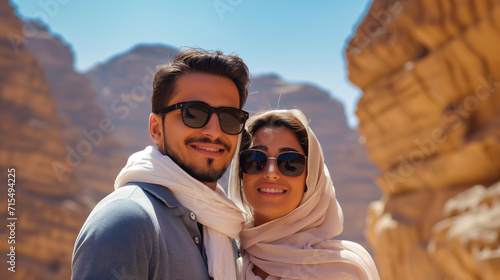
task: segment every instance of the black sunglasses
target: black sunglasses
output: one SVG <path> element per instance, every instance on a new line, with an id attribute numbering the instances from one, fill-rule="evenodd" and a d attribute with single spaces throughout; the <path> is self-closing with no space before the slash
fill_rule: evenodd
<path id="1" fill-rule="evenodd" d="M 232 135 L 236 135 L 242 132 L 245 123 L 249 116 L 248 112 L 242 110 L 234 107 L 213 107 L 201 101 L 190 101 L 186 102 L 181 102 L 164 108 L 159 111 L 159 114 L 164 115 L 172 111 L 179 109 L 181 110 L 182 119 L 185 125 L 191 128 L 202 128 L 209 122 L 213 113 L 216 113 L 219 119 L 219 124 L 222 131 L 227 134 Z"/>
<path id="2" fill-rule="evenodd" d="M 298 152 L 293 152 L 293 151 L 281 153 L 278 157 L 268 157 L 263 151 L 249 149 L 244 151 L 240 152 L 239 158 L 240 170 L 245 173 L 250 174 L 257 174 L 261 173 L 264 169 L 267 163 L 268 159 L 276 159 L 278 168 L 281 173 L 286 176 L 295 177 L 302 175 L 305 169 L 306 160 L 306 156 Z"/>

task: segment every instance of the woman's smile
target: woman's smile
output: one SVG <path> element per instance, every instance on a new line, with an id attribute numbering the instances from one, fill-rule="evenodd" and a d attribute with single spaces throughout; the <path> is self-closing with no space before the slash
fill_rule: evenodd
<path id="1" fill-rule="evenodd" d="M 262 184 L 264 185 L 260 185 L 257 189 L 260 194 L 265 197 L 271 197 L 269 198 L 279 197 L 283 196 L 287 191 L 286 188 L 282 187 L 281 185 L 275 184 Z"/>

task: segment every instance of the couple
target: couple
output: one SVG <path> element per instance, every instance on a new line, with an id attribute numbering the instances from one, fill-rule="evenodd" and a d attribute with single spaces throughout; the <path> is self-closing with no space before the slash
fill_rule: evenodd
<path id="1" fill-rule="evenodd" d="M 152 110 L 149 121 L 150 137 L 157 144 L 132 155 L 115 181 L 115 191 L 102 200 L 94 209 L 81 229 L 74 248 L 72 264 L 72 279 L 209 279 L 222 280 L 247 279 L 379 279 L 375 265 L 367 252 L 356 243 L 330 239 L 341 233 L 343 226 L 343 217 L 328 170 L 324 164 L 322 150 L 305 117 L 299 110 L 270 111 L 248 119 L 248 113 L 242 110 L 248 94 L 249 76 L 247 67 L 239 57 L 195 49 L 188 49 L 179 53 L 171 64 L 157 67 L 153 83 Z M 229 186 L 230 200 L 217 182 L 232 161 Z"/>

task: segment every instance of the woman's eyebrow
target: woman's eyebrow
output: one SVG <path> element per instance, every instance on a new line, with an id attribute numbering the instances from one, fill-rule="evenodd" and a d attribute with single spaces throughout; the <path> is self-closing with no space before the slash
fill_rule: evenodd
<path id="1" fill-rule="evenodd" d="M 258 146 L 254 146 L 249 149 L 256 149 L 261 150 L 268 151 L 268 150 L 267 146 L 261 145 L 256 145 Z"/>
<path id="2" fill-rule="evenodd" d="M 295 149 L 290 147 L 282 147 L 284 148 L 280 148 L 279 152 L 281 153 L 282 152 L 288 152 L 290 151 L 297 152 L 299 151 Z"/>
<path id="3" fill-rule="evenodd" d="M 290 147 L 283 147 L 279 149 L 280 154 L 281 153 L 284 152 L 288 152 L 292 151 L 295 152 L 299 152 L 298 150 Z M 264 145 L 258 145 L 250 148 L 251 149 L 256 149 L 266 151 L 268 151 L 268 147 Z"/>

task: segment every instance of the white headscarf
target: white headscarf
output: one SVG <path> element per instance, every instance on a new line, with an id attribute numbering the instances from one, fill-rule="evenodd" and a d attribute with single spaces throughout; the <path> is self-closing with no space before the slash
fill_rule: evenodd
<path id="1" fill-rule="evenodd" d="M 237 238 L 244 222 L 243 214 L 226 195 L 219 184 L 214 191 L 188 174 L 167 156 L 163 155 L 156 147 L 150 146 L 144 150 L 131 155 L 126 165 L 115 180 L 115 190 L 129 182 L 142 182 L 156 184 L 167 187 L 181 204 L 193 212 L 203 226 L 204 236 L 204 245 L 207 253 L 207 257 L 209 274 L 216 280 L 234 279 L 238 276 L 234 260 L 232 244 L 230 238 Z"/>
<path id="2" fill-rule="evenodd" d="M 300 110 L 280 110 L 270 111 L 263 114 L 291 112 L 307 128 L 308 140 L 307 176 L 306 181 L 307 189 L 298 207 L 285 216 L 256 227 L 252 222 L 246 224 L 240 234 L 240 238 L 243 260 L 242 279 L 252 280 L 261 278 L 254 275 L 252 270 L 255 265 L 270 275 L 267 279 L 347 279 L 380 280 L 379 276 L 375 265 L 369 253 L 361 246 L 353 242 L 331 239 L 343 231 L 343 215 L 339 204 L 335 197 L 335 190 L 329 173 L 324 161 L 322 150 L 318 141 L 311 129 L 306 118 Z M 232 163 L 229 185 L 229 196 L 249 217 L 248 208 L 242 197 L 238 157 Z"/>

